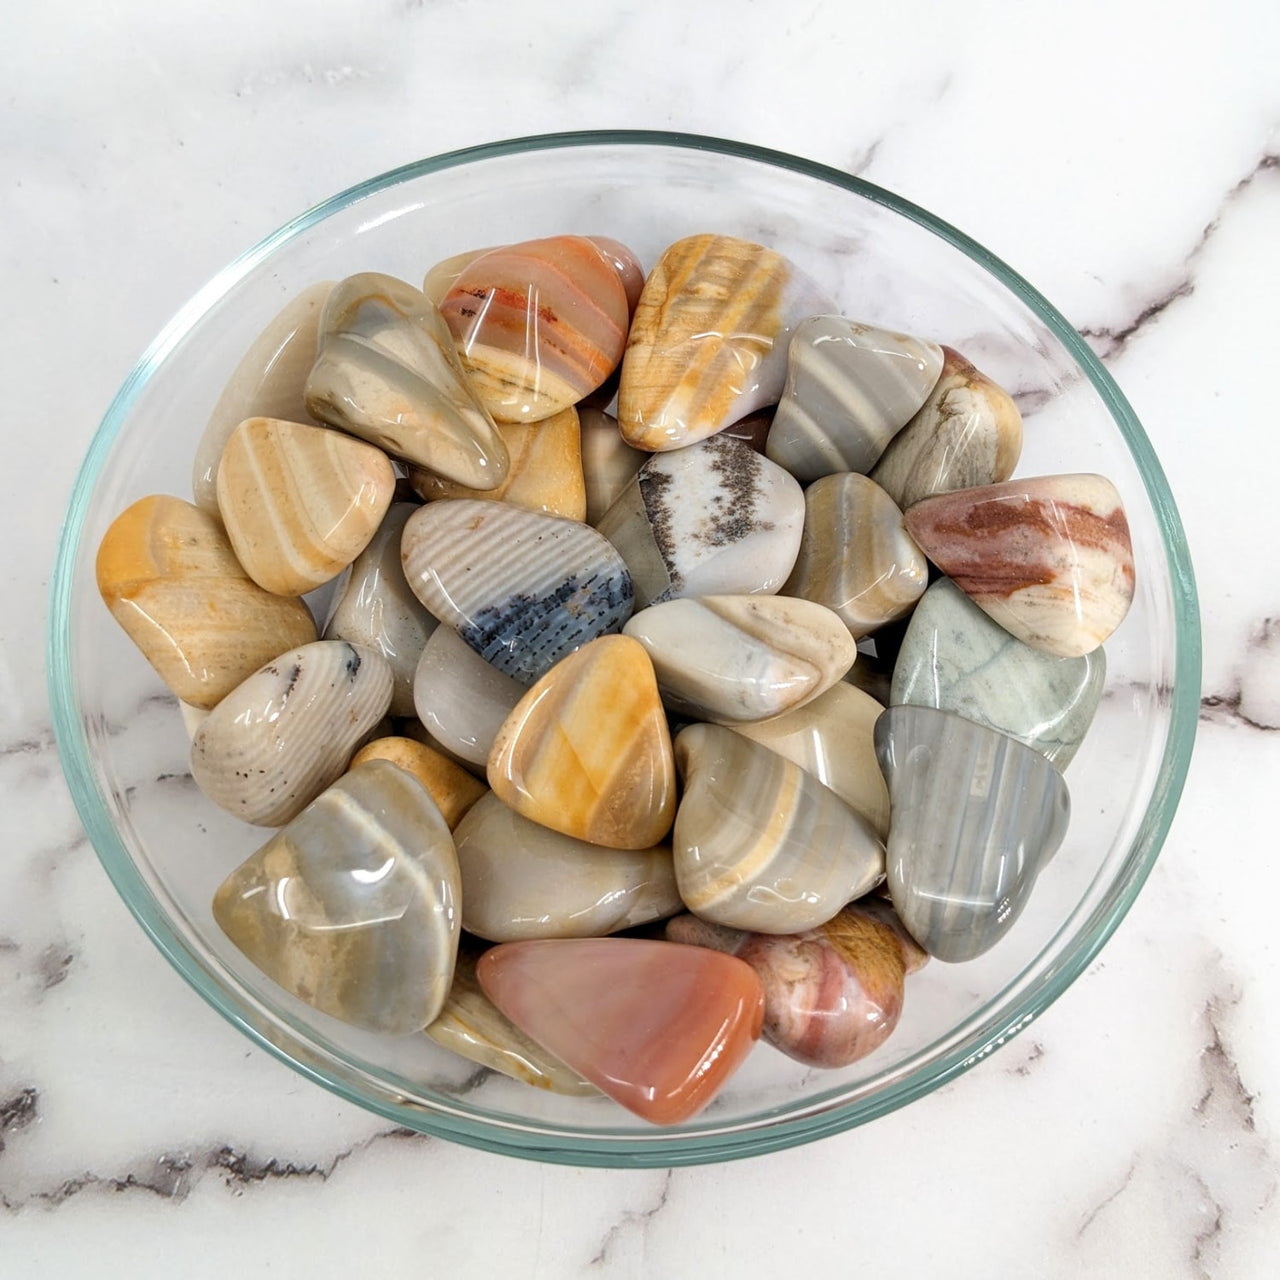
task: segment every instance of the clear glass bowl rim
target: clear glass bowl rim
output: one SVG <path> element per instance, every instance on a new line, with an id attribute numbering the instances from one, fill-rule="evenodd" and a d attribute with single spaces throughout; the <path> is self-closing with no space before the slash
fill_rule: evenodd
<path id="1" fill-rule="evenodd" d="M 624 1167 L 662 1167 L 735 1159 L 787 1148 L 852 1128 L 924 1096 L 985 1058 L 1046 1010 L 1089 965 L 1132 905 L 1154 864 L 1173 818 L 1188 770 L 1199 713 L 1201 644 L 1197 594 L 1183 527 L 1161 466 L 1137 417 L 1109 373 L 1067 319 L 1021 276 L 971 238 L 917 205 L 859 178 L 793 155 L 725 139 L 665 131 L 590 130 L 515 138 L 461 149 L 398 167 L 337 194 L 299 215 L 234 260 L 192 297 L 149 345 L 111 402 L 79 470 L 62 527 L 50 593 L 47 644 L 49 690 L 55 736 L 73 801 L 103 867 L 138 923 L 181 976 L 218 1012 L 261 1047 L 322 1088 L 408 1128 L 498 1153 L 570 1164 Z M 1046 324 L 1089 378 L 1128 445 L 1153 507 L 1168 563 L 1175 620 L 1175 662 L 1169 734 L 1149 805 L 1125 861 L 1089 930 L 1078 933 L 1046 979 L 1021 997 L 1010 1009 L 922 1068 L 871 1096 L 771 1120 L 765 1125 L 709 1133 L 583 1134 L 552 1141 L 541 1131 L 499 1126 L 446 1109 L 438 1113 L 401 1105 L 298 1059 L 247 1021 L 237 1000 L 193 956 L 139 873 L 112 822 L 94 776 L 71 668 L 71 616 L 73 572 L 90 497 L 112 445 L 142 387 L 183 337 L 222 296 L 284 243 L 358 200 L 422 175 L 512 154 L 591 146 L 671 148 L 707 152 L 763 163 L 837 186 L 907 218 L 946 241 L 997 279 Z"/>

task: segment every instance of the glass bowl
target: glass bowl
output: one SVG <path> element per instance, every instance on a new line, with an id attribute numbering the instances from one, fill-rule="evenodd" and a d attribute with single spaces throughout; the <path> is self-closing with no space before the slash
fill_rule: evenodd
<path id="1" fill-rule="evenodd" d="M 1031 1023 L 1088 965 L 1140 891 L 1171 821 L 1191 753 L 1199 696 L 1199 629 L 1192 572 L 1178 515 L 1152 446 L 1111 377 L 1064 318 L 1025 281 L 976 243 L 923 210 L 870 184 L 805 160 L 730 142 L 672 134 L 600 132 L 537 137 L 482 146 L 423 161 L 377 177 L 304 213 L 227 267 L 183 308 L 150 346 L 113 401 L 82 465 L 66 518 L 51 591 L 49 666 L 54 724 L 67 778 L 86 830 L 119 893 L 160 950 L 202 997 L 256 1042 L 313 1081 L 401 1125 L 506 1154 L 581 1164 L 660 1166 L 729 1159 L 779 1149 L 841 1131 L 911 1102 L 982 1060 Z M 112 518 L 150 492 L 188 496 L 193 449 L 226 378 L 254 337 L 289 297 L 313 282 L 373 269 L 417 283 L 431 263 L 471 248 L 567 232 L 608 235 L 629 244 L 648 268 L 669 242 L 702 230 L 735 234 L 776 247 L 829 289 L 849 316 L 948 343 L 1015 394 L 1026 425 L 1019 475 L 1095 470 L 1115 482 L 1127 506 L 1137 566 L 1137 593 L 1129 616 L 1107 646 L 1107 688 L 1094 725 L 1068 774 L 1074 810 L 1066 843 L 1041 876 L 1018 926 L 988 954 L 963 966 L 933 962 L 909 980 L 903 1017 L 894 1035 L 873 1055 L 841 1071 L 810 1071 L 762 1044 L 707 1111 L 675 1129 L 651 1128 L 605 1099 L 564 1098 L 520 1085 L 449 1055 L 423 1035 L 390 1041 L 345 1027 L 287 996 L 245 962 L 214 925 L 210 905 L 216 885 L 266 837 L 206 802 L 189 778 L 187 734 L 173 699 L 107 612 L 95 588 L 94 552 Z"/>

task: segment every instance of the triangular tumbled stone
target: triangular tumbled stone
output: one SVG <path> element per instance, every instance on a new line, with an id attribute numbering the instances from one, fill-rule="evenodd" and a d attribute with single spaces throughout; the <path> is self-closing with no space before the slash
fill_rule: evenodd
<path id="1" fill-rule="evenodd" d="M 707 1105 L 744 1059 L 761 1031 L 764 997 L 759 979 L 749 965 L 733 957 L 698 947 L 636 939 L 571 939 L 519 942 L 496 946 L 481 958 L 476 971 L 486 995 L 520 1029 L 623 1106 L 655 1124 L 675 1124 L 688 1119 Z"/>
<path id="2" fill-rule="evenodd" d="M 933 496 L 911 507 L 906 514 L 906 529 L 935 564 L 1000 625 L 1027 644 L 1061 657 L 1081 656 L 1100 646 L 1124 619 L 1134 594 L 1134 565 L 1128 525 L 1119 494 L 1107 478 L 1090 474 L 1070 474 L 1015 480 Z"/>
<path id="3" fill-rule="evenodd" d="M 671 828 L 675 809 L 675 779 L 672 747 L 652 664 L 642 645 L 627 636 L 606 636 L 595 640 L 557 664 L 518 703 L 497 735 L 487 766 L 490 785 L 497 796 L 526 818 L 578 839 L 618 849 L 645 849 L 660 842 Z"/>

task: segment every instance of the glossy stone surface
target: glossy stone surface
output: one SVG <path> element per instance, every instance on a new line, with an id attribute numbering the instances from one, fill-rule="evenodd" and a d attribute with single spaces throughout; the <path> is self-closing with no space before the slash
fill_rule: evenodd
<path id="1" fill-rule="evenodd" d="M 1083 656 L 1107 640 L 1126 615 L 1134 593 L 1134 563 L 1129 531 L 1121 499 L 1111 482 L 1099 475 L 1075 474 L 1022 479 L 935 496 L 912 507 L 905 517 L 908 531 L 932 561 L 1001 626 L 1031 646 L 1061 657 Z"/>
<path id="2" fill-rule="evenodd" d="M 677 449 L 704 439 L 755 410 L 775 402 L 782 389 L 790 329 L 806 317 L 832 308 L 832 301 L 780 253 L 732 236 L 702 234 L 685 238 L 666 249 L 648 277 L 633 318 L 620 380 L 618 415 L 623 435 L 632 446 L 651 451 Z"/>
<path id="3" fill-rule="evenodd" d="M 474 652 L 451 627 L 440 627 L 428 640 L 415 675 L 414 692 L 415 710 L 423 726 L 439 744 L 473 766 L 485 767 L 497 732 L 525 692 L 525 686 L 501 672 Z"/>
<path id="4" fill-rule="evenodd" d="M 826 476 L 810 485 L 805 492 L 804 531 L 794 568 L 782 592 L 822 603 L 839 615 L 856 638 L 910 612 L 928 585 L 928 567 L 925 555 L 908 533 L 903 514 L 888 495 L 864 475 L 849 473 Z"/>
<path id="5" fill-rule="evenodd" d="M 236 870 L 220 885 L 213 902 L 213 916 L 227 937 L 265 974 L 295 997 L 348 1024 L 390 1035 L 406 1035 L 422 1029 L 440 1013 L 451 983 L 459 936 L 459 879 L 452 838 L 437 808 L 416 780 L 389 763 L 374 760 L 337 781 Z"/>
<path id="6" fill-rule="evenodd" d="M 483 248 L 464 251 L 437 262 L 425 274 L 422 286 L 422 292 L 433 304 L 439 307 L 466 267 L 479 258 L 502 246 L 488 246 Z"/>
<path id="7" fill-rule="evenodd" d="M 759 1035 L 763 1016 L 763 992 L 755 972 L 739 959 L 708 950 L 659 941 L 605 938 L 534 941 L 504 944 L 484 953 L 476 970 L 485 993 L 521 1029 L 627 1109 L 656 1124 L 678 1124 L 704 1108 L 744 1060 Z"/>
<path id="8" fill-rule="evenodd" d="M 676 762 L 685 785 L 673 832 L 673 849 L 681 897 L 690 910 L 708 921 L 753 931 L 783 934 L 814 928 L 830 919 L 847 903 L 872 890 L 884 877 L 884 850 L 872 826 L 802 768 L 728 728 L 699 724 L 682 729 L 675 742 Z"/>
<path id="9" fill-rule="evenodd" d="M 431 797 L 450 829 L 454 829 L 474 804 L 488 792 L 488 788 L 463 768 L 427 744 L 403 736 L 385 736 L 374 739 L 358 750 L 351 759 L 350 768 L 354 769 L 369 760 L 386 760 L 414 776 Z"/>
<path id="10" fill-rule="evenodd" d="M 675 780 L 672 746 L 651 662 L 642 645 L 627 636 L 603 636 L 566 657 L 531 687 L 513 710 L 494 741 L 486 773 L 495 794 L 524 817 L 575 838 L 618 849 L 648 849 L 669 833 L 675 813 Z"/>
<path id="11" fill-rule="evenodd" d="M 888 884 L 893 903 L 906 928 L 925 950 L 943 961 L 967 961 L 989 950 L 1009 931 L 1025 906 L 1038 875 L 1059 847 L 1067 830 L 1071 803 L 1061 773 L 1042 754 L 996 731 L 930 707 L 900 706 L 887 709 L 875 729 L 876 748 L 889 788 L 893 812 L 887 857 Z"/>
<path id="12" fill-rule="evenodd" d="M 942 372 L 923 406 L 888 445 L 869 475 L 904 509 L 931 495 L 1003 481 L 1014 473 L 1022 448 L 1022 417 L 1010 396 L 957 352 L 945 346 Z"/>
<path id="13" fill-rule="evenodd" d="M 873 729 L 884 707 L 861 689 L 841 680 L 806 705 L 769 720 L 731 725 L 736 731 L 801 767 L 833 792 L 869 822 L 883 840 L 889 831 L 889 796 L 875 753 Z"/>
<path id="14" fill-rule="evenodd" d="M 393 503 L 369 544 L 353 562 L 349 578 L 335 602 L 324 630 L 324 639 L 344 640 L 379 651 L 391 666 L 395 682 L 390 712 L 394 716 L 414 715 L 413 680 L 423 648 L 438 623 L 408 587 L 403 570 L 400 551 L 403 529 L 417 507 L 411 503 Z"/>
<path id="15" fill-rule="evenodd" d="M 670 601 L 641 611 L 630 619 L 623 632 L 642 643 L 652 660 L 663 699 L 668 708 L 687 717 L 726 723 L 761 720 L 803 705 L 836 683 L 856 658 L 856 645 L 839 617 L 819 604 L 777 596 L 705 596 Z"/>
<path id="16" fill-rule="evenodd" d="M 1100 647 L 1081 657 L 1059 658 L 1023 643 L 986 615 L 951 580 L 942 578 L 928 589 L 910 620 L 894 673 L 891 703 L 928 706 L 949 711 L 1006 734 L 1041 752 L 1061 769 L 1066 767 L 1080 746 L 1102 696 L 1106 667 L 1104 650 Z"/>
<path id="17" fill-rule="evenodd" d="M 650 455 L 632 448 L 623 440 L 615 418 L 599 409 L 580 406 L 581 453 L 586 495 L 585 522 L 595 525 L 627 486 Z"/>
<path id="18" fill-rule="evenodd" d="M 786 385 L 774 418 L 765 453 L 806 485 L 833 473 L 870 471 L 895 435 L 923 406 L 943 367 L 943 350 L 938 345 L 833 315 L 812 316 L 798 326 L 788 347 Z"/>
<path id="19" fill-rule="evenodd" d="M 804 495 L 798 484 L 786 473 L 740 441 L 718 436 L 696 445 L 651 457 L 596 525 L 623 555 L 632 576 L 637 609 L 682 596 L 777 593 L 796 562 L 804 520 Z"/>
<path id="20" fill-rule="evenodd" d="M 394 680 L 388 663 L 376 652 L 336 641 L 317 641 L 279 656 L 244 681 L 218 704 L 195 732 L 190 755 L 191 774 L 205 795 L 240 820 L 270 827 L 286 824 L 343 773 L 358 743 L 387 714 Z"/>
<path id="21" fill-rule="evenodd" d="M 212 514 L 218 514 L 216 479 L 218 464 L 230 434 L 241 421 L 256 416 L 292 421 L 308 421 L 304 395 L 306 380 L 316 359 L 321 312 L 334 283 L 328 280 L 308 287 L 288 302 L 255 339 L 231 375 L 209 419 L 196 450 L 192 473 L 192 490 L 195 503 Z"/>
<path id="22" fill-rule="evenodd" d="M 491 792 L 477 802 L 456 829 L 455 837 L 462 880 L 463 927 L 478 937 L 497 942 L 525 939 L 601 936 L 660 919 L 682 910 L 669 845 L 636 850 L 605 848 L 573 838 L 522 817 Z"/>
<path id="23" fill-rule="evenodd" d="M 239 563 L 219 521 L 197 506 L 169 496 L 151 496 L 134 503 L 112 522 L 99 547 L 95 565 L 98 588 L 107 607 L 172 692 L 185 703 L 204 710 L 215 705 L 239 683 L 280 652 L 315 640 L 317 631 L 304 603 L 271 594 L 252 581 Z"/>
<path id="24" fill-rule="evenodd" d="M 429 1037 L 445 1049 L 532 1087 L 570 1096 L 597 1096 L 600 1091 L 531 1039 L 502 1014 L 481 989 L 475 970 L 481 950 L 464 942 L 460 945 L 448 996 L 438 1017 L 425 1030 Z"/>
<path id="25" fill-rule="evenodd" d="M 219 464 L 217 485 L 220 514 L 235 553 L 249 576 L 267 591 L 286 596 L 303 595 L 333 578 L 357 558 L 374 536 L 391 503 L 396 480 L 390 462 L 381 451 L 336 431 L 272 419 L 256 418 L 243 421 L 231 435 Z"/>
<path id="26" fill-rule="evenodd" d="M 633 251 L 621 242 L 613 238 L 593 235 L 588 237 L 604 254 L 617 273 L 624 289 L 629 313 L 633 313 L 638 303 L 645 281 L 643 268 Z"/>
<path id="27" fill-rule="evenodd" d="M 505 481 L 490 490 L 469 488 L 425 469 L 409 468 L 409 478 L 418 495 L 429 501 L 444 498 L 469 498 L 504 502 L 525 509 L 583 521 L 587 508 L 578 413 L 572 406 L 538 423 L 499 424 L 497 429 L 509 457 L 509 469 Z"/>
<path id="28" fill-rule="evenodd" d="M 418 290 L 392 277 L 372 272 L 350 276 L 335 287 L 326 305 L 322 322 L 319 355 L 307 383 L 306 400 L 311 415 L 379 447 L 390 454 L 474 488 L 491 489 L 504 481 L 509 459 L 493 422 L 471 388 L 440 310 Z"/>
<path id="29" fill-rule="evenodd" d="M 597 636 L 620 630 L 632 611 L 632 582 L 622 558 L 606 538 L 584 524 L 496 503 L 466 499 L 428 503 L 409 520 L 401 546 L 407 581 L 421 601 L 499 671 L 530 684 L 564 656 Z"/>
<path id="30" fill-rule="evenodd" d="M 711 947 L 736 956 L 752 966 L 761 980 L 766 998 L 762 1037 L 789 1056 L 812 1067 L 838 1068 L 859 1060 L 881 1046 L 896 1027 L 903 1007 L 908 948 L 922 963 L 926 955 L 905 934 L 882 920 L 878 911 L 855 902 L 818 928 L 787 936 L 743 932 L 709 924 L 691 915 L 677 916 L 666 924 L 666 936 L 671 941 Z"/>
<path id="31" fill-rule="evenodd" d="M 723 429 L 720 434 L 728 438 L 737 439 L 747 444 L 754 451 L 763 455 L 774 416 L 774 409 L 770 408 L 755 412 Z"/>
<path id="32" fill-rule="evenodd" d="M 622 278 L 609 255 L 586 236 L 558 236 L 497 248 L 466 265 L 439 308 L 451 331 L 475 393 L 497 422 L 535 422 L 562 411 L 602 384 L 621 359 L 627 336 L 629 312 Z"/>

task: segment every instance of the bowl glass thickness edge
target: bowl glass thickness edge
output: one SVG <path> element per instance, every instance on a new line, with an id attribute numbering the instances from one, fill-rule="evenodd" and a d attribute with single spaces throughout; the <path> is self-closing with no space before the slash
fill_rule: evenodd
<path id="1" fill-rule="evenodd" d="M 912 204 L 851 176 L 798 158 L 726 141 L 673 134 L 598 132 L 518 139 L 436 157 L 375 178 L 304 213 L 229 266 L 185 306 L 148 349 L 111 404 L 80 471 L 65 522 L 51 591 L 48 662 L 55 731 L 74 802 L 109 877 L 151 939 L 202 997 L 252 1039 L 312 1080 L 400 1125 L 507 1154 L 579 1164 L 662 1166 L 728 1159 L 776 1150 L 844 1130 L 908 1103 L 976 1064 L 1027 1026 L 1084 970 L 1132 903 L 1159 852 L 1183 785 L 1198 716 L 1200 643 L 1194 581 L 1179 518 L 1151 444 L 1113 380 L 1067 321 L 1018 275 L 967 237 Z M 808 1071 L 763 1045 L 704 1114 L 673 1130 L 646 1127 L 603 1099 L 566 1099 L 518 1085 L 445 1054 L 422 1035 L 389 1043 L 341 1026 L 284 995 L 246 964 L 214 926 L 208 906 L 217 883 L 267 836 L 217 811 L 193 788 L 186 765 L 187 739 L 174 701 L 107 614 L 94 586 L 94 554 L 107 525 L 129 502 L 154 491 L 187 497 L 194 445 L 226 378 L 254 337 L 286 300 L 309 283 L 371 269 L 416 282 L 433 262 L 467 249 L 564 232 L 609 235 L 631 245 L 648 269 L 668 242 L 702 230 L 734 234 L 777 247 L 827 287 L 847 315 L 953 345 L 1014 393 L 1024 416 L 1026 446 L 1016 475 L 1095 470 L 1118 484 L 1130 518 L 1139 583 L 1132 613 L 1107 646 L 1108 686 L 1093 729 L 1068 773 L 1074 812 L 1066 843 L 1040 877 L 1025 914 L 1003 942 L 971 965 L 931 964 L 910 980 L 901 1026 L 876 1054 L 839 1072 Z"/>

